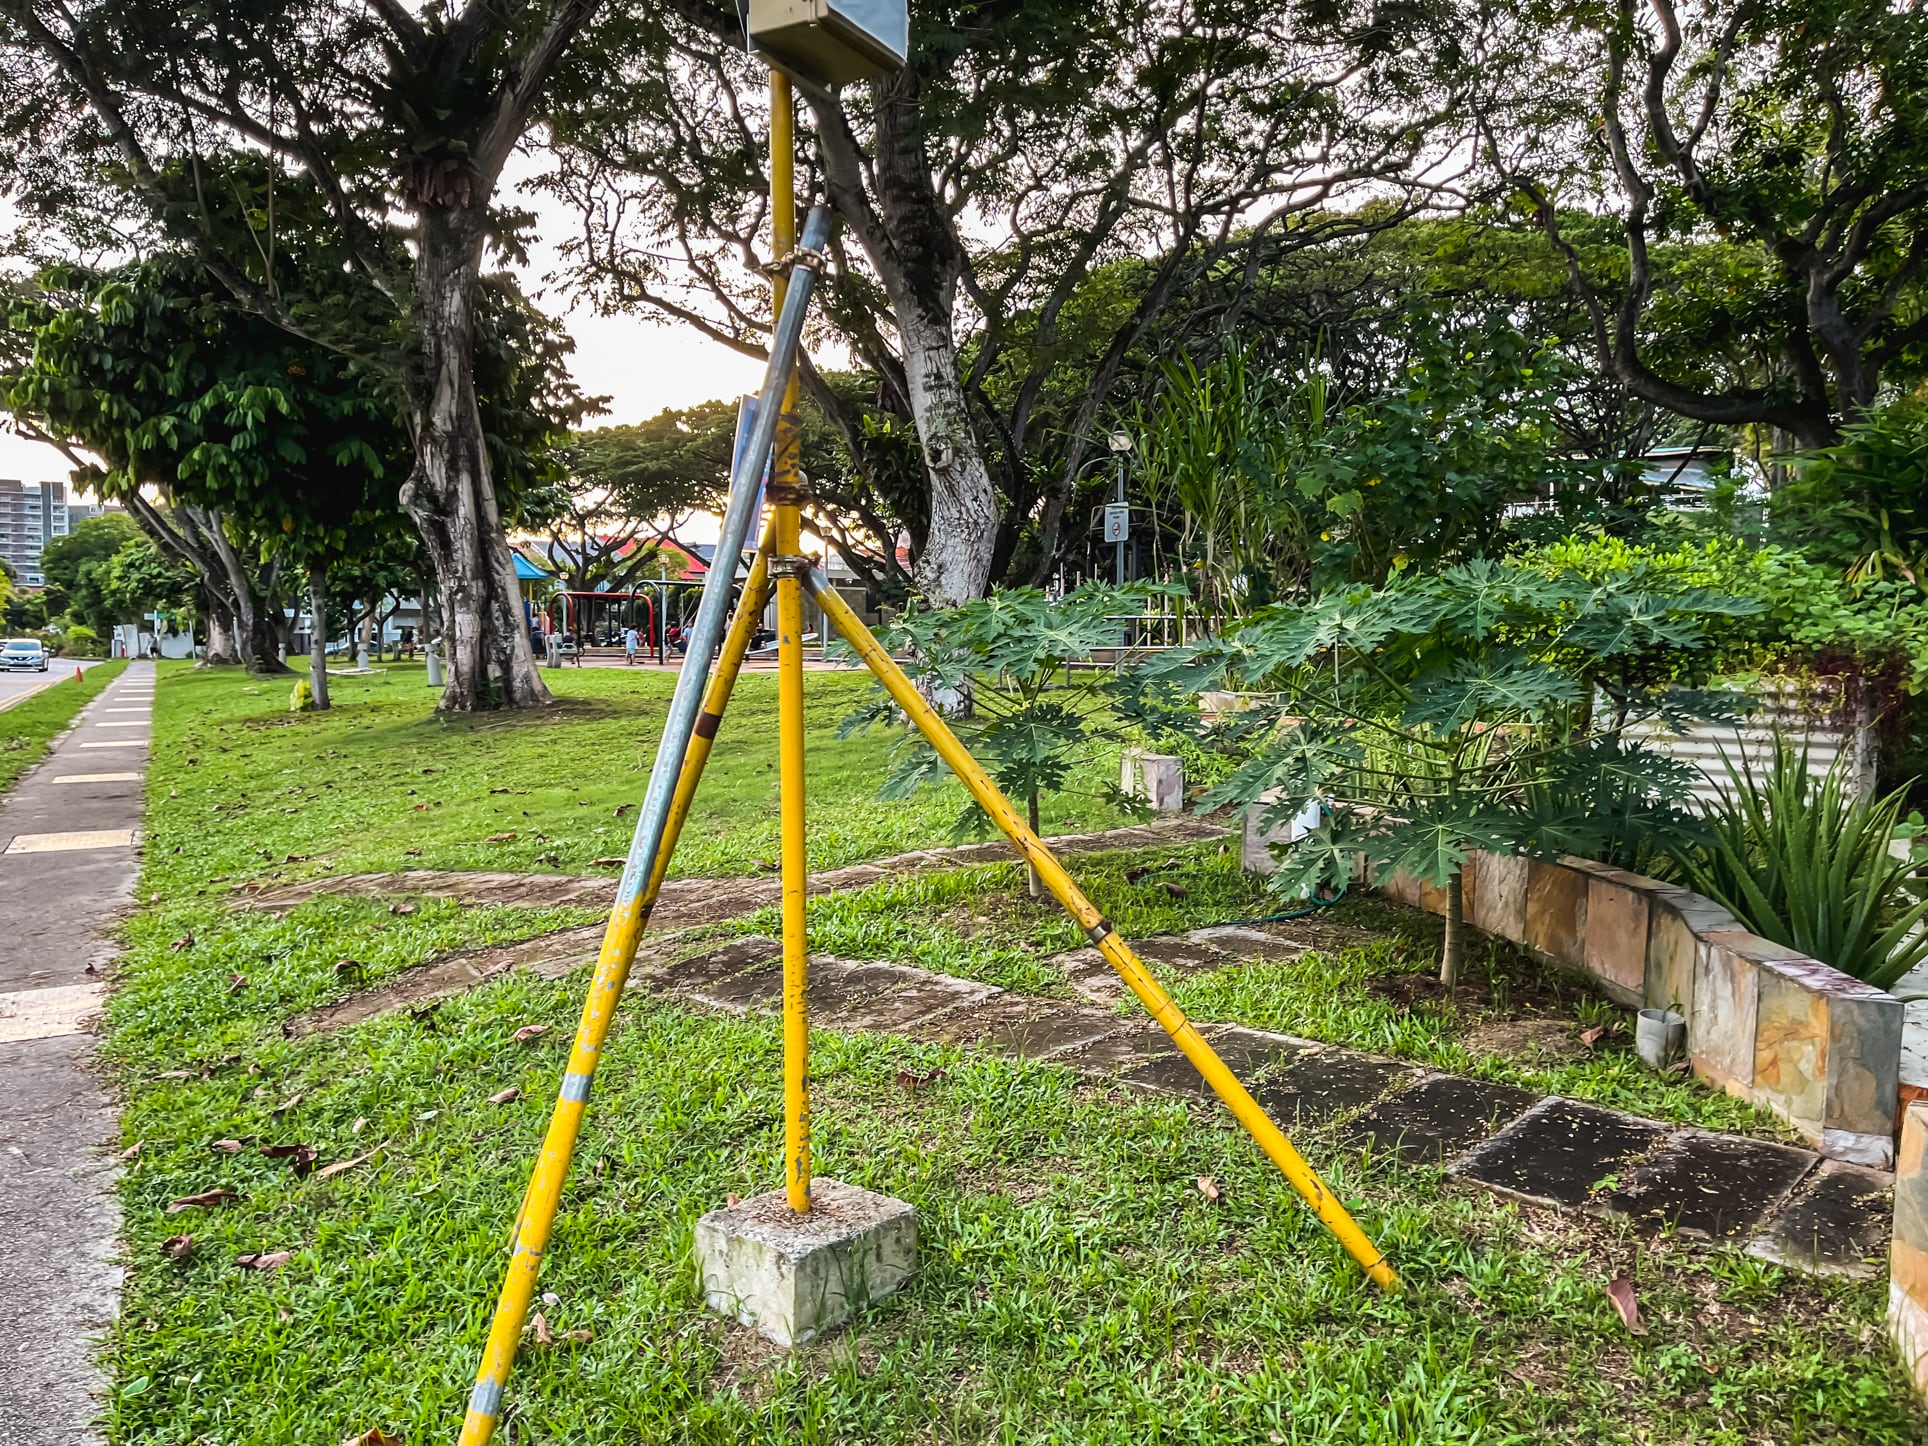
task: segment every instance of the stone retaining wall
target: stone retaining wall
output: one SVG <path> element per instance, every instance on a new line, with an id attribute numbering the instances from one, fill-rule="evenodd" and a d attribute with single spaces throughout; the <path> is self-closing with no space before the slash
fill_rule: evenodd
<path id="1" fill-rule="evenodd" d="M 1546 860 L 1478 854 L 1465 866 L 1465 918 L 1475 927 L 1594 977 L 1608 994 L 1630 1007 L 1671 1007 L 1686 1017 L 1688 1056 L 1696 1075 L 1787 1120 L 1824 1155 L 1884 1169 L 1894 1163 L 1903 1003 L 1828 966 L 1751 933 L 1715 902 L 1684 889 L 1577 858 Z M 1437 915 L 1445 912 L 1445 891 L 1396 875 L 1381 891 Z"/>
<path id="2" fill-rule="evenodd" d="M 1890 1334 L 1918 1388 L 1928 1393 L 1928 1101 L 1910 1103 L 1903 1119 L 1895 1179 L 1893 1232 L 1890 1249 L 1890 1283 L 1888 1321 Z"/>

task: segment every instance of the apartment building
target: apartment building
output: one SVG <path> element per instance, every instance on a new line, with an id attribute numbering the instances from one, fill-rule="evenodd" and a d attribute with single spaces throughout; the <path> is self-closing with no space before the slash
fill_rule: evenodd
<path id="1" fill-rule="evenodd" d="M 40 567 L 41 548 L 52 538 L 68 535 L 74 526 L 83 519 L 100 514 L 105 508 L 70 501 L 67 485 L 59 482 L 23 483 L 17 480 L 0 479 L 0 556 L 12 569 L 19 586 L 40 587 L 44 581 Z"/>

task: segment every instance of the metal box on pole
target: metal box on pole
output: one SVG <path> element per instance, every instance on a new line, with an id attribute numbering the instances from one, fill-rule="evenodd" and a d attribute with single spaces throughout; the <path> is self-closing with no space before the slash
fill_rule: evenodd
<path id="1" fill-rule="evenodd" d="M 751 48 L 801 78 L 833 87 L 902 69 L 909 53 L 908 6 L 901 0 L 738 0 Z"/>

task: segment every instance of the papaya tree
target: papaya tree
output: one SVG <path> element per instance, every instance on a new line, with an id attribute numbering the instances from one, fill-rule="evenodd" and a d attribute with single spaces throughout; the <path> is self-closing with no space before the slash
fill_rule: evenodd
<path id="1" fill-rule="evenodd" d="M 1482 560 L 1373 587 L 1361 585 L 1262 610 L 1217 637 L 1167 655 L 1147 670 L 1193 691 L 1235 689 L 1254 695 L 1215 736 L 1238 741 L 1247 761 L 1201 800 L 1201 807 L 1258 808 L 1268 829 L 1319 807 L 1319 825 L 1281 850 L 1271 887 L 1290 898 L 1350 882 L 1362 858 L 1373 882 L 1400 873 L 1445 889 L 1448 902 L 1440 978 L 1456 985 L 1464 949 L 1463 869 L 1472 851 L 1552 857 L 1571 852 L 1628 864 L 1694 826 L 1684 806 L 1695 775 L 1688 765 L 1644 748 L 1632 727 L 1658 719 L 1677 726 L 1698 718 L 1732 718 L 1743 699 L 1706 685 L 1715 665 L 1708 632 L 1711 621 L 1755 610 L 1757 604 L 1632 568 L 1592 582 L 1562 571 Z"/>

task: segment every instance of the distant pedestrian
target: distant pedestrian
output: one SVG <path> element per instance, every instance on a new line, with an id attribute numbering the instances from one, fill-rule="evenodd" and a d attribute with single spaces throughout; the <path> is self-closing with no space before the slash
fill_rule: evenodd
<path id="1" fill-rule="evenodd" d="M 625 629 L 623 637 L 626 664 L 634 664 L 641 642 L 639 632 L 633 625 Z"/>

